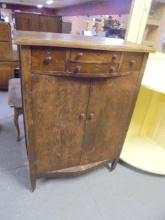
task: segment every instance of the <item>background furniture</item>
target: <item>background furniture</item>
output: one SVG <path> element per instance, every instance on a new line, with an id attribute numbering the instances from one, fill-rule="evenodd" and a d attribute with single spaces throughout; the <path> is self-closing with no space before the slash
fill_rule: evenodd
<path id="1" fill-rule="evenodd" d="M 158 51 L 162 51 L 162 47 L 161 38 L 163 33 L 165 39 L 165 29 L 164 31 L 165 23 L 165 1 L 159 0 L 156 0 L 152 1 L 151 7 L 145 30 L 143 40 L 145 45 L 152 46 Z"/>
<path id="2" fill-rule="evenodd" d="M 142 82 L 142 86 L 138 98 L 128 132 L 120 158 L 126 163 L 141 170 L 157 174 L 165 175 L 165 137 L 164 139 L 165 129 L 164 119 L 165 113 L 165 101 L 164 97 L 165 89 L 164 85 L 165 79 L 165 54 L 163 53 L 161 41 L 161 36 L 164 30 L 163 28 L 165 23 L 165 15 L 164 11 L 165 3 L 163 0 L 149 0 L 143 1 L 133 0 L 129 25 L 127 31 L 127 40 L 138 43 L 141 43 L 145 40 L 157 50 L 157 52 L 149 55 L 146 68 Z M 149 30 L 147 36 L 146 33 L 147 29 Z M 142 19 L 137 19 L 138 17 Z"/>
<path id="3" fill-rule="evenodd" d="M 48 32 L 61 33 L 62 29 L 62 17 L 60 16 L 51 16 L 35 14 L 27 13 L 15 13 L 16 30 L 34 31 L 44 32 Z"/>
<path id="4" fill-rule="evenodd" d="M 14 122 L 16 129 L 17 132 L 16 139 L 18 142 L 20 139 L 20 132 L 18 120 L 19 116 L 23 113 L 22 104 L 21 86 L 21 80 L 18 78 L 14 78 L 9 80 L 9 91 L 8 102 L 9 106 L 14 108 Z"/>
<path id="5" fill-rule="evenodd" d="M 9 23 L 3 22 L 0 21 L 0 50 L 1 54 L 6 53 L 10 53 L 12 50 L 11 32 L 11 27 Z"/>
<path id="6" fill-rule="evenodd" d="M 127 43 L 122 41 L 99 38 L 92 38 L 71 35 L 59 34 L 17 32 L 16 43 L 20 45 L 22 74 L 23 98 L 24 115 L 25 119 L 26 140 L 29 160 L 32 188 L 34 191 L 36 183 L 36 178 L 44 176 L 56 176 L 78 172 L 78 174 L 94 167 L 111 163 L 111 170 L 115 167 L 119 157 L 129 124 L 141 81 L 148 55 L 149 49 L 142 46 Z"/>
<path id="7" fill-rule="evenodd" d="M 8 83 L 9 79 L 13 78 L 14 76 L 14 69 L 19 66 L 18 56 L 17 52 L 11 52 L 13 51 L 7 52 L 7 51 L 3 53 L 0 53 L 0 90 L 7 90 L 8 88 Z"/>

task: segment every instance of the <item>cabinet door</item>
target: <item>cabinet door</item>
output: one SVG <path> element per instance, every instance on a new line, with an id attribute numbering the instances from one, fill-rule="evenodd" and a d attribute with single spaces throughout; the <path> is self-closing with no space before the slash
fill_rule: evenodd
<path id="1" fill-rule="evenodd" d="M 85 137 L 81 162 L 81 164 L 86 164 L 94 162 L 107 160 L 112 161 L 117 157 L 119 153 L 124 140 L 129 123 L 131 115 L 130 115 L 132 108 L 136 87 L 136 74 L 132 74 L 127 76 L 121 77 L 102 79 L 96 79 L 92 80 L 90 91 L 90 96 L 87 116 Z"/>
<path id="2" fill-rule="evenodd" d="M 47 32 L 61 33 L 62 25 L 61 17 L 57 16 L 47 16 L 41 15 L 40 18 L 40 31 Z"/>
<path id="3" fill-rule="evenodd" d="M 85 122 L 85 113 L 87 110 L 87 106 L 90 84 L 87 79 L 81 79 L 68 77 L 50 76 L 45 75 L 33 74 L 32 79 L 32 97 L 34 130 L 34 134 L 36 157 L 36 161 L 37 175 L 41 175 L 60 169 L 80 165 L 81 156 L 82 152 L 82 145 L 84 136 Z"/>

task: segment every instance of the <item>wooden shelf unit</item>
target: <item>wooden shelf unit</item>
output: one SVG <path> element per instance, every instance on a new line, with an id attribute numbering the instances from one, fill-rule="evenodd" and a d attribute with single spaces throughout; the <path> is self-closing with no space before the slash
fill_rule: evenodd
<path id="1" fill-rule="evenodd" d="M 153 0 L 151 5 L 150 14 L 149 14 L 145 29 L 143 38 L 143 42 L 145 45 L 154 47 L 156 50 L 161 52 L 162 50 L 161 40 L 161 36 L 165 30 L 164 31 L 165 19 L 165 1 L 163 1 Z"/>

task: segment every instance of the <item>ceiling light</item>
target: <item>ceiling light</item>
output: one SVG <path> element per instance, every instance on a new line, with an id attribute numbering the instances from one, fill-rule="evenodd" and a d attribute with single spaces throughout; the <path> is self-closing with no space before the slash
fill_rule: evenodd
<path id="1" fill-rule="evenodd" d="M 38 8 L 42 8 L 44 6 L 40 4 L 37 5 Z"/>
<path id="2" fill-rule="evenodd" d="M 55 1 L 51 0 L 47 0 L 46 3 L 47 4 L 51 4 Z"/>

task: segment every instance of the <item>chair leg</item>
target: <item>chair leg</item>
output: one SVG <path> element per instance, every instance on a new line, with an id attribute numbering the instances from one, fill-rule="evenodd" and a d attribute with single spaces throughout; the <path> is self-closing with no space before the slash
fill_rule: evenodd
<path id="1" fill-rule="evenodd" d="M 16 135 L 16 140 L 19 141 L 20 141 L 20 130 L 18 120 L 20 114 L 22 114 L 22 109 L 20 108 L 14 108 L 14 126 L 15 124 L 17 134 Z"/>

